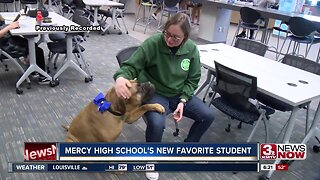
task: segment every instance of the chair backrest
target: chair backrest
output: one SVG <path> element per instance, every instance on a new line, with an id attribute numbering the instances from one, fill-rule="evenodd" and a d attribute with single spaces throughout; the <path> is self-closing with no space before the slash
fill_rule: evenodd
<path id="1" fill-rule="evenodd" d="M 20 0 L 20 3 L 25 4 L 37 4 L 38 2 L 38 0 Z"/>
<path id="2" fill-rule="evenodd" d="M 170 8 L 178 6 L 176 5 L 181 1 L 179 0 L 163 0 L 164 6 L 165 7 Z"/>
<path id="3" fill-rule="evenodd" d="M 90 21 L 87 17 L 83 16 L 86 13 L 81 9 L 75 9 L 74 13 L 72 17 L 72 21 L 80 25 L 81 26 L 88 26 L 90 25 Z M 80 33 L 76 33 L 79 35 L 83 37 L 89 32 L 78 32 Z"/>
<path id="4" fill-rule="evenodd" d="M 254 9 L 247 7 L 243 7 L 240 9 L 240 13 L 241 19 L 244 23 L 253 24 L 259 19 L 261 18 L 261 16 L 259 12 Z"/>
<path id="5" fill-rule="evenodd" d="M 309 60 L 305 58 L 291 55 L 286 54 L 288 55 L 285 55 L 281 62 L 288 65 L 295 67 L 299 69 L 301 69 L 315 74 L 320 75 L 320 64 L 316 62 Z"/>
<path id="6" fill-rule="evenodd" d="M 289 28 L 289 32 L 293 34 L 295 36 L 300 37 L 304 37 L 309 35 L 313 32 L 317 30 L 317 29 L 314 23 L 313 22 L 301 17 L 291 17 L 289 20 L 288 24 Z"/>
<path id="7" fill-rule="evenodd" d="M 268 50 L 268 46 L 266 44 L 256 41 L 244 38 L 237 38 L 236 42 L 235 43 L 234 47 L 250 52 L 258 55 L 263 56 L 265 55 L 267 50 Z"/>
<path id="8" fill-rule="evenodd" d="M 62 5 L 66 5 L 71 6 L 73 4 L 73 0 L 61 0 Z"/>
<path id="9" fill-rule="evenodd" d="M 123 49 L 117 53 L 116 57 L 119 65 L 120 67 L 122 64 L 122 63 L 129 59 L 133 53 L 137 50 L 139 46 L 132 46 L 134 47 L 130 47 Z"/>
<path id="10" fill-rule="evenodd" d="M 82 15 L 86 14 L 85 13 L 83 10 L 79 9 L 75 9 L 73 16 L 72 21 L 82 26 L 86 26 L 90 25 L 90 23 L 89 19 Z"/>
<path id="11" fill-rule="evenodd" d="M 250 98 L 254 99 L 256 98 L 257 90 L 257 78 L 252 76 L 235 70 L 227 67 L 218 63 L 219 62 L 215 62 L 216 76 L 216 82 L 215 91 L 219 93 L 222 98 L 239 108 L 243 107 L 243 108 L 247 109 L 251 107 L 251 103 L 247 100 Z"/>
<path id="12" fill-rule="evenodd" d="M 13 0 L 0 0 L 0 3 L 13 3 L 15 1 Z"/>

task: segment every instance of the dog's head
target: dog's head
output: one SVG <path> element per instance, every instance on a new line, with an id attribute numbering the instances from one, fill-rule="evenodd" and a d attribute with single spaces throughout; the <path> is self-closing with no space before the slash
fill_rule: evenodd
<path id="1" fill-rule="evenodd" d="M 143 103 L 150 99 L 153 95 L 155 91 L 155 88 L 153 84 L 149 82 L 143 83 L 139 83 L 135 80 L 130 80 L 131 85 L 132 85 L 129 89 L 131 93 L 131 97 L 129 99 L 125 99 L 117 96 L 114 88 L 113 88 L 107 93 L 106 98 L 107 100 L 111 102 L 111 105 L 114 111 L 124 114 L 127 112 L 129 112 L 138 107 Z"/>

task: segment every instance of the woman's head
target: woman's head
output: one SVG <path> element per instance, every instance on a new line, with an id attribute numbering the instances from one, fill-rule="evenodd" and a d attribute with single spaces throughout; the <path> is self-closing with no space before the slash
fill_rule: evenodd
<path id="1" fill-rule="evenodd" d="M 189 18 L 186 14 L 181 13 L 177 13 L 168 20 L 165 25 L 163 30 L 164 38 L 166 42 L 166 44 L 170 47 L 174 47 L 178 46 L 186 41 L 189 37 L 190 32 L 191 30 Z"/>

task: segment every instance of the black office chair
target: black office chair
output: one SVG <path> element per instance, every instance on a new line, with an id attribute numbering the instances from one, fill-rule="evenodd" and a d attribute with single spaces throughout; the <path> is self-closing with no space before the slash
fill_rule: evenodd
<path id="1" fill-rule="evenodd" d="M 8 7 L 8 3 L 12 3 L 14 6 L 14 2 L 16 1 L 12 0 L 0 0 L 0 4 L 3 4 L 4 10 L 5 11 L 9 12 L 7 11 L 9 11 Z"/>
<path id="2" fill-rule="evenodd" d="M 23 6 L 24 9 L 26 5 L 29 4 L 37 4 L 38 2 L 38 0 L 20 0 L 20 10 Z"/>
<path id="3" fill-rule="evenodd" d="M 288 34 L 288 30 L 285 28 L 288 24 L 288 22 L 282 21 L 281 22 L 278 27 L 276 26 L 272 27 L 272 28 L 268 35 L 268 41 L 267 41 L 268 43 L 272 33 L 272 30 L 277 32 L 277 42 L 276 47 L 271 47 L 269 48 L 273 48 L 276 50 L 274 51 L 276 54 L 276 59 L 278 62 L 279 57 L 281 54 L 281 52 L 279 50 L 280 40 L 281 34 L 286 34 L 286 35 Z"/>
<path id="4" fill-rule="evenodd" d="M 90 77 L 86 77 L 85 80 L 86 83 L 93 80 L 93 77 L 91 69 L 89 64 L 85 59 L 83 53 L 85 50 L 85 48 L 81 46 L 81 44 L 85 39 L 86 33 L 84 32 L 80 32 L 82 33 L 78 33 L 73 37 L 72 41 L 73 45 L 73 52 L 78 63 L 81 68 L 83 68 Z M 51 62 L 54 55 L 63 54 L 65 54 L 65 60 L 66 58 L 67 49 L 66 45 L 66 41 L 56 41 L 52 42 L 46 43 L 50 52 L 52 55 L 48 61 Z M 88 19 L 86 17 L 82 16 L 84 13 L 84 11 L 77 9 L 76 9 L 73 16 L 73 21 L 78 24 L 82 26 L 88 26 L 90 23 Z M 57 69 L 56 64 L 57 58 L 56 56 L 54 64 L 54 68 Z"/>
<path id="5" fill-rule="evenodd" d="M 237 38 L 234 47 L 250 52 L 258 55 L 263 56 L 265 55 L 268 49 L 268 47 L 266 44 L 253 40 L 242 38 Z M 212 79 L 208 88 L 205 93 L 203 98 L 203 102 L 205 102 L 205 100 L 210 88 L 211 88 L 212 90 L 215 85 L 215 78 L 213 78 Z M 209 95 L 211 98 L 209 102 L 211 102 L 213 97 L 213 92 L 210 92 Z M 209 70 L 209 73 L 211 73 L 213 77 L 215 76 L 215 72 L 211 70 Z M 239 127 L 241 127 L 241 123 L 240 121 Z"/>
<path id="6" fill-rule="evenodd" d="M 20 57 L 24 56 L 24 53 L 22 53 L 18 51 L 10 51 L 10 49 L 8 49 L 8 51 L 3 50 L 0 46 L 0 62 L 5 62 L 6 60 L 10 61 L 21 71 L 22 75 L 23 75 L 25 71 L 20 65 L 17 60 Z M 16 89 L 16 93 L 18 94 L 22 94 L 23 92 L 23 90 L 21 88 L 17 87 Z M 29 78 L 26 79 L 26 80 L 28 84 L 27 87 L 29 90 L 31 87 L 31 82 Z M 7 71 L 9 70 L 6 64 L 5 65 L 5 71 Z"/>
<path id="7" fill-rule="evenodd" d="M 216 84 L 214 87 L 216 92 L 220 94 L 220 97 L 213 99 L 211 103 L 218 109 L 227 115 L 232 119 L 235 119 L 248 124 L 254 125 L 253 129 L 246 142 L 250 142 L 260 122 L 263 121 L 265 126 L 265 142 L 268 142 L 268 123 L 269 115 L 273 114 L 274 110 L 266 106 L 261 105 L 258 103 L 254 104 L 250 102 L 249 103 L 250 99 L 255 100 L 257 93 L 257 78 L 238 71 L 237 71 L 215 62 L 216 76 Z M 229 121 L 226 131 L 229 132 L 231 125 Z"/>
<path id="8" fill-rule="evenodd" d="M 292 55 L 286 54 L 288 55 L 285 55 L 281 62 L 288 65 L 307 71 L 315 74 L 320 75 L 320 64 L 317 63 L 313 61 L 300 57 Z M 288 111 L 292 111 L 294 107 L 284 102 L 278 100 L 273 97 L 263 93 L 259 92 L 257 94 L 257 99 L 263 104 L 273 108 L 273 109 L 278 110 L 284 112 Z M 307 109 L 306 116 L 306 120 L 305 133 L 307 133 L 308 129 L 309 110 L 309 106 L 310 102 L 307 102 L 303 104 L 298 107 L 301 108 Z M 277 137 L 276 140 L 277 141 L 279 137 L 282 132 L 286 127 L 288 120 L 285 125 L 280 132 Z M 300 83 L 306 83 L 302 81 L 301 81 Z"/>
<path id="9" fill-rule="evenodd" d="M 119 65 L 120 67 L 122 64 L 122 63 L 129 59 L 134 52 L 140 47 L 138 46 L 132 46 L 134 47 L 129 47 L 124 49 L 117 53 L 116 57 Z"/>
<path id="10" fill-rule="evenodd" d="M 293 17 L 289 19 L 288 24 L 288 34 L 285 39 L 281 47 L 280 52 L 281 53 L 285 43 L 288 38 L 290 41 L 286 54 L 289 54 L 289 51 L 292 41 L 294 42 L 293 46 L 293 50 L 290 54 L 297 55 L 299 55 L 300 45 L 302 44 L 306 44 L 306 48 L 305 53 L 303 57 L 307 57 L 308 54 L 312 45 L 320 42 L 320 37 L 318 37 L 314 35 L 317 30 L 317 28 L 313 22 L 301 17 Z"/>
<path id="11" fill-rule="evenodd" d="M 118 19 L 119 18 L 121 19 L 125 29 L 125 33 L 128 34 L 128 32 L 127 27 L 123 18 L 124 16 L 125 8 L 127 1 L 128 0 L 119 0 L 119 3 L 121 3 L 125 5 L 122 7 L 112 7 L 116 9 L 107 10 L 99 9 L 97 13 L 101 15 L 100 21 L 104 21 L 105 25 L 106 24 L 108 23 L 106 22 L 108 18 L 112 18 L 112 11 L 115 10 L 115 15 L 118 26 L 120 27 L 120 25 Z M 104 30 L 109 34 L 111 32 L 107 29 Z M 121 30 L 118 34 L 122 34 Z M 116 27 L 113 28 L 116 29 Z M 103 31 L 102 34 L 104 33 Z"/>
<path id="12" fill-rule="evenodd" d="M 262 20 L 260 13 L 254 9 L 247 7 L 242 7 L 240 10 L 240 18 L 235 35 L 233 39 L 231 44 L 233 44 L 235 39 L 239 32 L 240 28 L 244 28 L 248 30 L 261 31 L 265 31 L 267 30 L 266 25 L 263 26 L 255 23 L 259 20 Z M 256 32 L 254 38 L 255 40 L 258 33 Z"/>
<path id="13" fill-rule="evenodd" d="M 157 4 L 152 0 L 140 0 L 140 3 L 137 15 L 136 16 L 135 22 L 133 26 L 133 32 L 135 29 L 136 25 L 145 27 L 144 28 L 144 33 L 146 33 L 147 27 L 150 26 L 151 23 L 155 21 L 157 21 L 152 18 L 153 10 L 153 8 L 157 7 Z M 142 12 L 142 16 L 140 18 L 140 12 Z"/>
<path id="14" fill-rule="evenodd" d="M 176 14 L 176 13 L 180 12 L 180 10 L 178 4 L 181 1 L 179 0 L 163 0 L 162 9 L 159 22 L 158 23 L 158 27 L 157 29 L 161 31 L 162 26 L 162 22 L 163 18 L 165 15 L 169 18 L 172 14 Z"/>
<path id="15" fill-rule="evenodd" d="M 288 65 L 304 70 L 315 74 L 320 75 L 320 64 L 317 63 L 313 61 L 300 57 L 299 57 L 292 55 L 285 55 L 281 62 Z M 304 104 L 299 107 L 307 110 L 306 115 L 306 120 L 305 133 L 307 133 L 309 125 L 308 124 L 310 107 L 309 107 L 311 102 L 308 102 Z"/>
<path id="16" fill-rule="evenodd" d="M 72 15 L 74 12 L 74 11 L 76 8 L 73 2 L 73 0 L 61 0 L 61 4 L 62 6 L 61 11 L 61 15 L 67 18 L 68 19 L 72 19 Z"/>
<path id="17" fill-rule="evenodd" d="M 243 38 L 237 38 L 236 42 L 235 43 L 234 47 L 250 52 L 258 55 L 263 56 L 265 55 L 267 50 L 268 50 L 268 45 L 265 44 L 257 41 Z"/>
<path id="18" fill-rule="evenodd" d="M 132 46 L 134 47 L 129 47 L 122 50 L 117 53 L 116 58 L 120 67 L 123 63 L 124 62 L 128 60 L 131 56 L 139 47 L 140 46 Z M 174 132 L 173 133 L 174 136 L 178 136 L 179 134 L 179 129 L 177 121 L 173 120 L 175 124 L 176 131 Z M 143 117 L 142 117 L 145 122 L 146 124 L 147 122 L 147 121 L 144 115 Z"/>

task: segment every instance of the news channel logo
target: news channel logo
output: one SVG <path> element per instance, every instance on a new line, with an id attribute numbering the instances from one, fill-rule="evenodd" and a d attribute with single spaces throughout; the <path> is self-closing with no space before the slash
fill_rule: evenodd
<path id="1" fill-rule="evenodd" d="M 302 160 L 306 159 L 307 151 L 307 149 L 306 144 L 260 144 L 260 159 L 263 160 L 278 160 L 276 159 L 283 160 Z"/>

